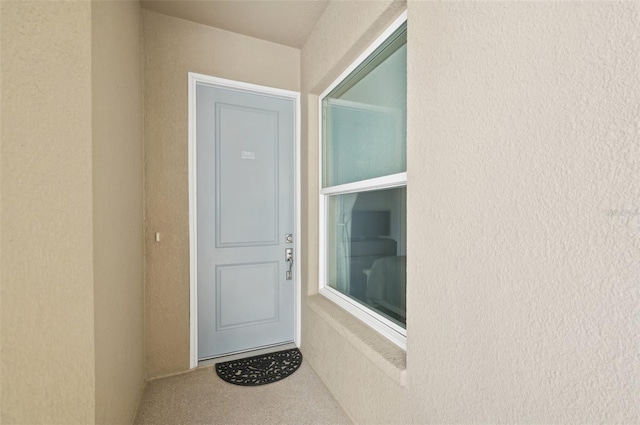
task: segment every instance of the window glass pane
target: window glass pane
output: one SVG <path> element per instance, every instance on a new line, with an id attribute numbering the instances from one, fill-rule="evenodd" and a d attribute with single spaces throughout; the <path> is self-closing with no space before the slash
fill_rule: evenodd
<path id="1" fill-rule="evenodd" d="M 406 26 L 399 30 L 323 100 L 324 127 L 323 154 L 323 187 L 338 185 L 402 172 L 406 171 L 406 100 L 407 96 L 406 37 Z"/>
<path id="2" fill-rule="evenodd" d="M 328 200 L 327 221 L 327 284 L 345 295 L 362 303 L 401 326 L 406 328 L 406 187 L 330 196 Z"/>

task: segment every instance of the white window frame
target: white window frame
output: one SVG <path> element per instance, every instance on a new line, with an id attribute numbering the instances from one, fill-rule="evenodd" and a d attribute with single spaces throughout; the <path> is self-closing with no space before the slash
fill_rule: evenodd
<path id="1" fill-rule="evenodd" d="M 327 210 L 330 196 L 368 191 L 403 187 L 407 187 L 407 176 L 406 172 L 334 186 L 323 188 L 323 107 L 322 103 L 329 93 L 344 80 L 397 30 L 407 21 L 407 12 L 405 11 L 320 95 L 318 99 L 319 155 L 319 279 L 319 293 L 335 303 L 383 335 L 402 349 L 406 350 L 407 330 L 373 310 L 327 285 Z"/>

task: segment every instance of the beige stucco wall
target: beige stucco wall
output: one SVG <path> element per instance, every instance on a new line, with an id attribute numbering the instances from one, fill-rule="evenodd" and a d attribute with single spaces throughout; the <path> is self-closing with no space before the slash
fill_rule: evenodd
<path id="1" fill-rule="evenodd" d="M 3 411 L 2 408 L 2 372 L 3 368 L 2 365 L 2 340 L 1 336 L 2 332 L 2 257 L 2 209 L 0 206 L 0 424 L 2 424 Z M 2 170 L 2 125 L 2 106 L 0 101 L 0 203 L 2 200 L 2 186 L 1 182 Z M 0 96 L 2 96 L 2 70 L 3 68 L 2 61 L 2 9 L 0 6 Z"/>
<path id="2" fill-rule="evenodd" d="M 92 46 L 93 186 L 93 238 L 95 330 L 95 421 L 100 424 L 123 424 L 131 422 L 144 382 L 143 231 L 142 86 L 142 27 L 140 4 L 136 1 L 94 1 L 91 6 Z"/>
<path id="3" fill-rule="evenodd" d="M 640 101 L 640 21 L 638 3 L 582 3 L 455 5 L 412 4 L 410 16 L 417 31 L 409 35 L 409 48 L 415 49 L 410 66 L 409 167 L 416 184 L 409 191 L 409 227 L 414 229 L 409 249 L 424 254 L 425 263 L 412 262 L 409 271 L 413 282 L 424 282 L 411 288 L 420 302 L 409 305 L 424 312 L 410 321 L 411 329 L 424 329 L 423 336 L 410 345 L 421 357 L 408 356 L 408 368 L 426 359 L 431 362 L 428 377 L 415 388 L 433 394 L 429 402 L 442 407 L 432 413 L 435 420 L 474 418 L 478 421 L 579 423 L 595 422 L 640 423 L 640 348 L 637 344 L 640 294 L 640 257 L 633 254 L 640 247 L 638 117 Z"/>
<path id="4" fill-rule="evenodd" d="M 2 381 L 1 386 L 2 422 L 7 424 L 28 423 L 45 423 L 86 424 L 94 421 L 94 334 L 93 279 L 91 77 L 91 5 L 87 2 L 2 2 L 0 42 L 2 47 L 1 81 L 2 147 L 2 198 L 0 202 L 2 224 L 0 277 L 2 294 L 1 365 Z"/>
<path id="5" fill-rule="evenodd" d="M 146 375 L 152 377 L 188 370 L 189 366 L 189 240 L 188 189 L 188 100 L 187 81 L 188 71 L 229 79 L 291 90 L 299 90 L 300 64 L 299 50 L 143 10 L 144 65 L 145 203 L 145 247 L 146 253 L 145 304 Z M 161 233 L 161 242 L 154 242 L 155 231 Z"/>
<path id="6" fill-rule="evenodd" d="M 355 344 L 304 303 L 303 351 L 307 359 L 357 423 L 640 423 L 640 349 L 638 341 L 640 199 L 638 110 L 640 103 L 640 25 L 638 3 L 495 3 L 409 2 L 408 73 L 408 344 L 405 388 L 387 377 Z M 303 98 L 320 93 L 344 65 L 358 55 L 349 47 L 373 40 L 376 30 L 392 20 L 383 4 L 357 8 L 337 2 L 330 5 L 302 51 Z M 312 287 L 317 281 L 317 138 L 307 137 L 307 176 L 306 274 Z M 315 129 L 315 114 L 303 114 L 305 129 Z"/>
<path id="7" fill-rule="evenodd" d="M 0 280 L 2 296 L 1 373 L 1 422 L 9 424 L 26 423 L 130 423 L 144 382 L 143 320 L 141 24 L 138 2 L 4 2 L 0 3 L 2 63 L 0 68 L 2 125 L 1 192 Z"/>

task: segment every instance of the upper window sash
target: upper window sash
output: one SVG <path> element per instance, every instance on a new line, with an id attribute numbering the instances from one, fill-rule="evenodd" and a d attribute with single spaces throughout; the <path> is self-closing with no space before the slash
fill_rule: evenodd
<path id="1" fill-rule="evenodd" d="M 406 11 L 320 95 L 319 102 L 320 141 L 319 148 L 320 170 L 320 185 L 322 189 L 406 172 Z M 393 78 L 401 71 L 403 78 Z M 384 82 L 389 75 L 388 84 Z"/>

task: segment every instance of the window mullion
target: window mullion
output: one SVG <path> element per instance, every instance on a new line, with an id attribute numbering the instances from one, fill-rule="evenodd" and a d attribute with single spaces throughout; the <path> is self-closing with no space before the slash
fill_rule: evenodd
<path id="1" fill-rule="evenodd" d="M 366 180 L 356 182 L 333 186 L 323 188 L 319 191 L 321 195 L 333 195 L 351 193 L 373 190 L 385 189 L 390 188 L 406 186 L 407 182 L 407 172 L 390 175 Z"/>

